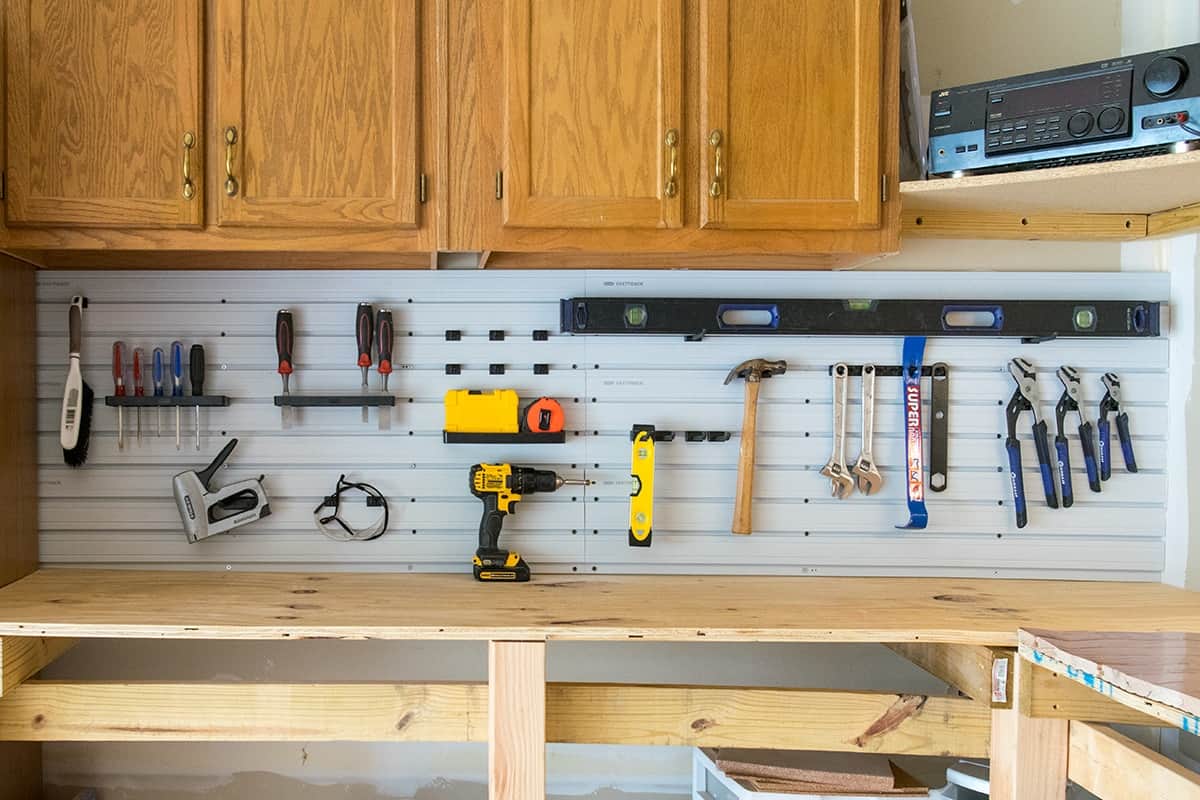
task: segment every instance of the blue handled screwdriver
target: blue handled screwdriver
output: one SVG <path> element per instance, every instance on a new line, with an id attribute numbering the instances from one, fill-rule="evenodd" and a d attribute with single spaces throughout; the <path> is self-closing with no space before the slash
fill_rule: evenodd
<path id="1" fill-rule="evenodd" d="M 174 341 L 171 346 L 172 397 L 180 398 L 184 396 L 183 385 L 183 344 L 179 341 Z M 181 449 L 181 407 L 176 404 L 176 433 L 175 442 L 177 451 Z"/>
<path id="2" fill-rule="evenodd" d="M 164 352 L 162 348 L 157 347 L 153 349 L 152 360 L 153 395 L 156 397 L 164 397 Z M 161 406 L 156 406 L 157 436 L 161 437 L 162 430 L 161 419 Z"/>

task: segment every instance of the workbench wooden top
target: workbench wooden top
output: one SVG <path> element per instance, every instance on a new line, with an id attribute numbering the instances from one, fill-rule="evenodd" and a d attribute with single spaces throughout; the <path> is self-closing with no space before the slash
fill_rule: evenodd
<path id="1" fill-rule="evenodd" d="M 329 638 L 356 639 L 470 639 L 854 642 L 921 641 L 1016 646 L 1018 628 L 1200 632 L 1200 595 L 1156 584 L 1009 580 L 678 576 L 542 576 L 527 584 L 481 584 L 464 575 L 331 573 L 321 574 L 44 569 L 0 590 L 0 635 L 120 638 L 272 639 Z"/>

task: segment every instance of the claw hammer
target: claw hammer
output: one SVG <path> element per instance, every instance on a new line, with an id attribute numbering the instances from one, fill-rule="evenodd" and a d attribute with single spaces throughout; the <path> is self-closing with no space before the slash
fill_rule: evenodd
<path id="1" fill-rule="evenodd" d="M 757 403 L 762 380 L 785 373 L 787 369 L 787 362 L 782 360 L 774 361 L 759 358 L 748 360 L 734 367 L 723 382 L 727 385 L 737 378 L 745 380 L 744 408 L 740 444 L 736 491 L 732 530 L 734 534 L 747 535 L 752 533 L 753 478 L 755 463 L 757 417 Z"/>

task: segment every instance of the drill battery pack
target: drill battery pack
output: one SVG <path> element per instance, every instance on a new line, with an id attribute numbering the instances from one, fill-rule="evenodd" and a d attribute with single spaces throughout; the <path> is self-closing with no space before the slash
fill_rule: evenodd
<path id="1" fill-rule="evenodd" d="M 526 582 L 530 580 L 531 571 L 528 565 L 518 553 L 501 550 L 490 551 L 481 548 L 476 551 L 473 561 L 473 575 L 476 580 L 487 581 Z"/>

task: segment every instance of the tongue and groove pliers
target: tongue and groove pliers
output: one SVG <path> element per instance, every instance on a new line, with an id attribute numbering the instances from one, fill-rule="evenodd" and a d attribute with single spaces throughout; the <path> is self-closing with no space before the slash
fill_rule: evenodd
<path id="1" fill-rule="evenodd" d="M 1016 383 L 1016 388 L 1006 410 L 1007 436 L 1005 447 L 1008 454 L 1017 528 L 1024 528 L 1027 523 L 1027 508 L 1024 487 L 1020 444 L 1016 434 L 1016 428 L 1021 412 L 1029 411 L 1034 419 L 1032 428 L 1046 501 L 1051 508 L 1059 508 L 1052 468 L 1046 420 L 1039 418 L 1036 372 L 1032 364 L 1024 358 L 1013 358 L 1008 367 L 1009 371 Z"/>
<path id="2" fill-rule="evenodd" d="M 1080 405 L 1081 381 L 1078 370 L 1073 367 L 1063 365 L 1056 374 L 1065 387 L 1056 407 L 1057 435 L 1055 439 L 1055 446 L 1058 458 L 1059 482 L 1063 508 L 1070 507 L 1074 504 L 1068 441 L 1065 429 L 1066 416 L 1074 412 L 1078 418 L 1078 430 L 1090 489 L 1094 492 L 1101 492 L 1101 486 L 1096 457 L 1093 425 L 1085 419 Z"/>
<path id="3" fill-rule="evenodd" d="M 1099 407 L 1099 421 L 1098 425 L 1100 456 L 1100 476 L 1102 480 L 1109 480 L 1111 473 L 1111 430 L 1107 415 L 1111 412 L 1115 413 L 1119 438 L 1127 470 L 1135 474 L 1138 470 L 1134 454 L 1128 415 L 1120 410 L 1120 395 L 1121 383 L 1117 374 L 1110 372 L 1103 375 L 1102 382 L 1105 392 Z"/>

